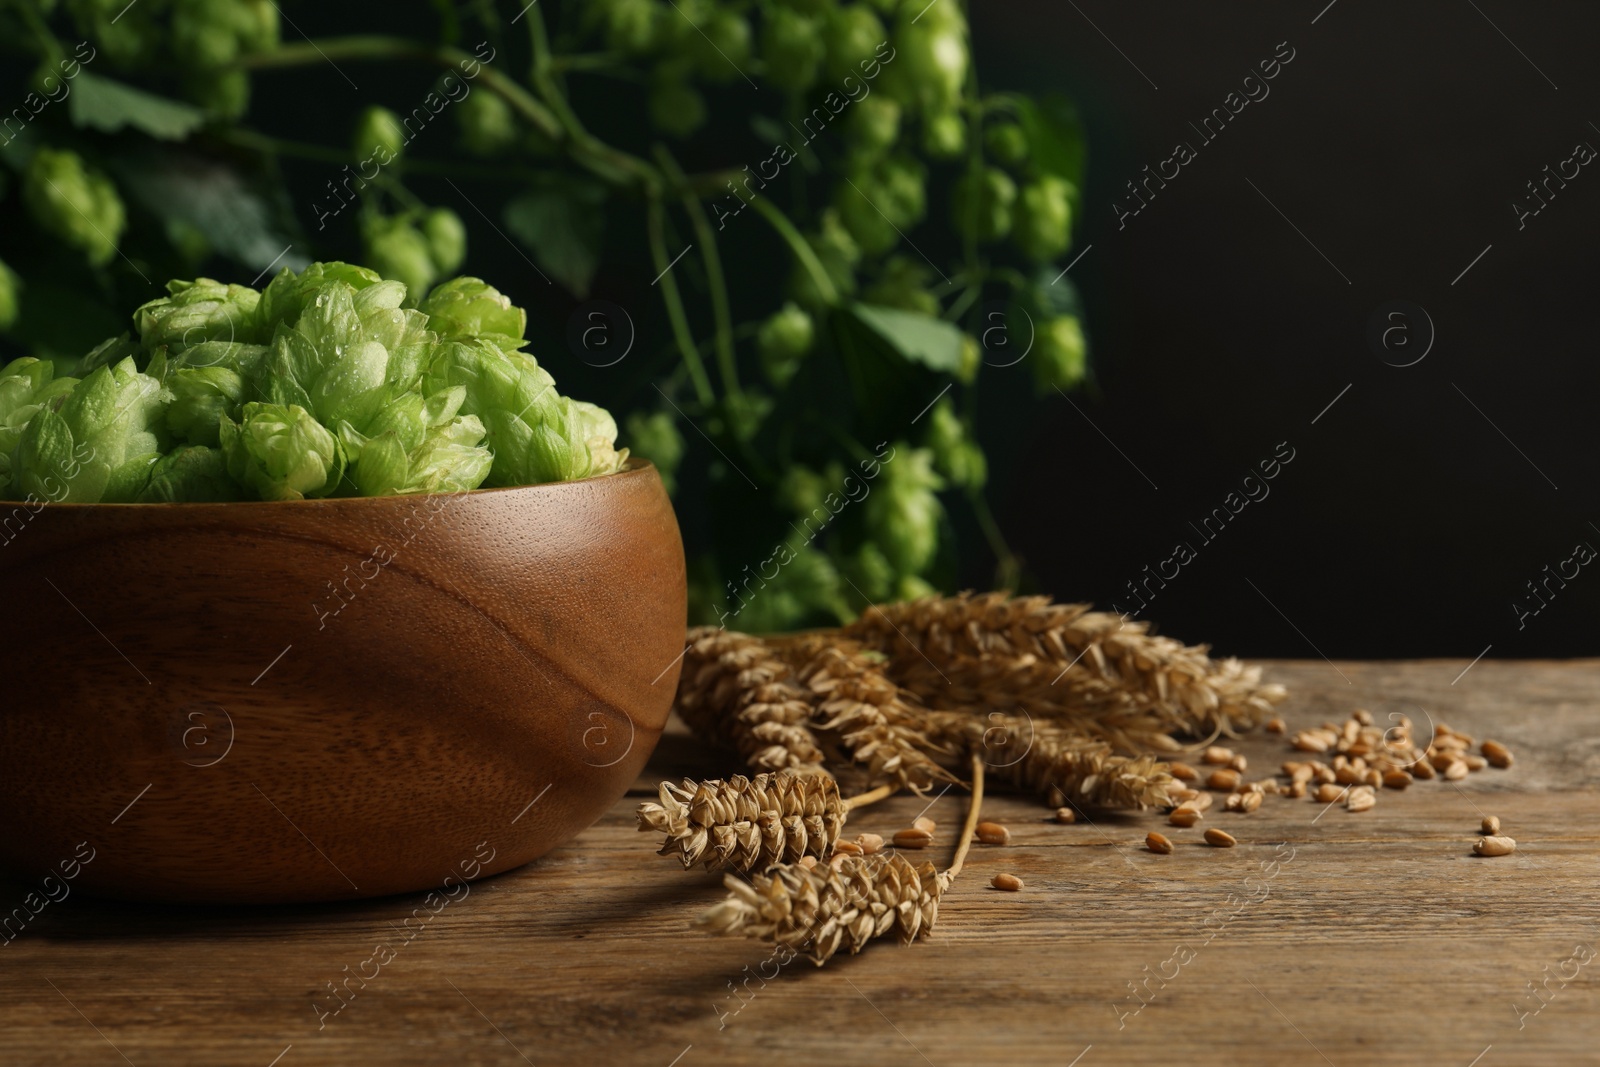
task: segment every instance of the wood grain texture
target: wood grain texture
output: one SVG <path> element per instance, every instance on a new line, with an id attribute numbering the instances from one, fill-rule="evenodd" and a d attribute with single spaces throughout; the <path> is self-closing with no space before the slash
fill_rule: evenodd
<path id="1" fill-rule="evenodd" d="M 45 507 L 0 555 L 0 595 L 27 623 L 6 636 L 11 683 L 0 705 L 0 805 L 10 823 L 0 835 L 0 860 L 15 871 L 44 873 L 85 847 L 96 855 L 74 881 L 80 891 L 157 901 L 225 903 L 329 900 L 407 892 L 522 865 L 595 821 L 635 779 L 668 717 L 684 635 L 686 577 L 674 513 L 654 468 L 641 461 L 625 472 L 585 481 L 442 496 L 255 503 Z"/>
<path id="2" fill-rule="evenodd" d="M 1343 716 L 1353 707 L 1427 715 L 1515 747 L 1516 767 L 1475 773 L 1457 786 L 1424 781 L 1360 814 L 1274 797 L 1255 815 L 1210 814 L 1241 843 L 1228 851 L 1195 845 L 1200 831 L 1168 829 L 1159 816 L 1118 815 L 1061 827 L 1030 801 L 995 797 L 985 811 L 1012 828 L 1010 847 L 977 849 L 944 902 L 934 938 L 906 948 L 884 943 L 818 970 L 799 960 L 735 1000 L 730 987 L 763 970 L 762 944 L 711 938 L 688 928 L 690 919 L 722 894 L 716 876 L 683 872 L 634 830 L 633 808 L 658 777 L 715 773 L 729 767 L 671 727 L 634 791 L 581 836 L 529 866 L 480 882 L 433 912 L 419 895 L 343 904 L 232 910 L 101 903 L 76 894 L 41 910 L 0 952 L 0 1062 L 35 1065 L 192 1064 L 448 1064 L 917 1064 L 1338 1064 L 1571 1064 L 1595 1062 L 1600 1017 L 1593 963 L 1564 986 L 1554 979 L 1537 1016 L 1527 987 L 1560 972 L 1578 944 L 1600 948 L 1600 663 L 1479 663 L 1452 687 L 1465 662 L 1329 665 L 1321 661 L 1270 664 L 1268 676 L 1291 686 L 1290 727 Z M 1512 857 L 1479 860 L 1469 854 L 1482 814 L 1496 813 L 1521 847 Z M 923 804 L 906 796 L 856 813 L 853 829 L 887 831 L 907 825 Z M 1193 955 L 1135 1016 L 1128 984 L 1173 967 L 1182 945 Z M 944 863 L 964 804 L 954 791 L 931 805 L 945 839 L 929 856 Z M 1259 735 L 1238 746 L 1263 773 L 1286 758 L 1284 741 Z M 1151 855 L 1139 843 L 1157 826 L 1179 843 L 1174 855 Z M 1017 895 L 987 888 L 1002 869 L 1027 880 Z M 88 869 L 115 856 L 120 838 L 109 832 Z M 360 970 L 342 1009 L 329 987 Z M 1269 876 L 1261 868 L 1284 842 L 1294 853 Z M 4 907 L 21 904 L 26 886 L 2 886 Z"/>

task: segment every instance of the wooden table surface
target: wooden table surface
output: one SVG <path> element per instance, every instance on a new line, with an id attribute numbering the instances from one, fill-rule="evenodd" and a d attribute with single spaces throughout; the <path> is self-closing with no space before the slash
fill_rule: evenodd
<path id="1" fill-rule="evenodd" d="M 1600 1062 L 1600 981 L 1600 816 L 1600 663 L 1477 663 L 1453 685 L 1465 662 L 1330 663 L 1273 662 L 1268 674 L 1291 687 L 1290 728 L 1346 717 L 1353 707 L 1407 712 L 1513 745 L 1515 767 L 1474 773 L 1461 783 L 1421 782 L 1361 814 L 1273 796 L 1253 815 L 1216 812 L 1207 819 L 1240 839 L 1234 850 L 1207 848 L 1152 813 L 1057 826 L 1032 802 L 995 796 L 984 811 L 1012 828 L 1011 847 L 978 849 L 944 901 L 934 938 L 905 948 L 887 942 L 819 969 L 800 959 L 775 973 L 761 942 L 707 937 L 688 922 L 723 894 L 717 875 L 684 872 L 635 831 L 634 808 L 658 778 L 728 770 L 679 734 L 666 737 L 637 788 L 594 827 L 536 864 L 474 885 L 469 894 L 429 912 L 419 896 L 329 906 L 240 910 L 135 906 L 71 897 L 46 907 L 21 935 L 0 947 L 0 1063 L 26 1065 L 586 1064 L 697 1067 L 702 1064 L 1062 1064 L 1423 1063 L 1457 1067 Z M 907 825 L 924 803 L 904 796 L 856 813 L 852 828 L 887 832 Z M 1477 859 L 1470 851 L 1484 813 L 1497 814 L 1520 848 L 1509 858 Z M 1263 773 L 1287 758 L 1283 739 L 1257 735 L 1238 746 Z M 948 843 L 965 808 L 958 790 L 931 805 Z M 359 971 L 374 976 L 335 1015 L 329 985 Z M 1159 826 L 1179 842 L 1172 856 L 1143 850 L 1144 833 Z M 1027 880 L 1020 895 L 987 887 L 999 870 Z M 27 887 L 0 882 L 7 910 Z"/>

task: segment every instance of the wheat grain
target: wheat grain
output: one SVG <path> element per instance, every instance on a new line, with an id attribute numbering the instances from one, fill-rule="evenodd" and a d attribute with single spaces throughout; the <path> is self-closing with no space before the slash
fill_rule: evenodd
<path id="1" fill-rule="evenodd" d="M 1474 851 L 1478 856 L 1493 857 L 1508 855 L 1515 851 L 1517 846 L 1515 840 L 1507 836 L 1495 835 L 1487 835 L 1480 838 L 1474 847 Z"/>
<path id="2" fill-rule="evenodd" d="M 1004 891 L 1015 892 L 1022 890 L 1024 886 L 1023 881 L 1017 876 L 1007 873 L 999 873 L 994 876 L 991 883 L 994 888 Z"/>

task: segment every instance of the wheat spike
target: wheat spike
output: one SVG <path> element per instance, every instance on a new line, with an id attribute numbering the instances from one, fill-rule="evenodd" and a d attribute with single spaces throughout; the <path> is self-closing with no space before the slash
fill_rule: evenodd
<path id="1" fill-rule="evenodd" d="M 834 779 L 826 774 L 783 772 L 700 782 L 660 783 L 658 803 L 643 802 L 638 809 L 639 830 L 665 834 L 661 855 L 677 855 L 686 869 L 700 862 L 709 870 L 728 868 L 743 872 L 758 871 L 778 863 L 793 863 L 808 855 L 823 859 L 830 855 L 846 820 L 846 808 Z"/>
<path id="2" fill-rule="evenodd" d="M 930 933 L 936 921 L 939 899 L 952 880 L 927 863 L 917 868 L 896 853 L 885 853 L 872 856 L 845 856 L 836 869 L 829 867 L 780 866 L 747 882 L 731 874 L 723 880 L 731 895 L 702 915 L 695 923 L 715 933 L 766 939 L 808 956 L 819 966 L 843 948 L 855 955 L 874 938 L 893 934 L 903 945 Z"/>
<path id="3" fill-rule="evenodd" d="M 781 653 L 795 668 L 798 682 L 811 693 L 816 727 L 838 738 L 841 746 L 853 761 L 864 766 L 871 781 L 888 781 L 921 792 L 936 783 L 956 780 L 930 756 L 928 749 L 936 749 L 924 727 L 926 708 L 882 673 L 882 656 L 866 651 L 859 643 L 842 638 L 835 632 L 779 642 Z"/>
<path id="4" fill-rule="evenodd" d="M 809 724 L 813 710 L 807 692 L 794 684 L 792 669 L 757 637 L 701 626 L 690 631 L 677 696 L 677 710 L 692 730 L 704 739 L 735 748 L 752 768 L 759 770 L 820 769 L 823 757 Z"/>
<path id="5" fill-rule="evenodd" d="M 926 692 L 932 683 L 917 661 L 948 677 L 973 671 L 967 685 L 996 693 L 996 682 L 1013 671 L 1022 673 L 1022 688 L 1038 691 L 1039 663 L 1053 665 L 1064 688 L 1063 708 L 1125 705 L 1159 712 L 1170 728 L 1202 733 L 1253 726 L 1284 695 L 1281 687 L 1260 684 L 1260 670 L 1232 661 L 1212 662 L 1205 646 L 1189 646 L 1149 633 L 1148 623 L 1092 610 L 1085 604 L 1052 604 L 1048 598 L 965 593 L 954 597 L 930 597 L 905 603 L 873 606 L 843 632 L 891 655 L 893 674 L 916 682 L 916 692 Z M 1004 686 L 996 695 L 1005 700 Z"/>
<path id="6" fill-rule="evenodd" d="M 1107 742 L 1057 725 L 994 712 L 980 718 L 964 712 L 933 712 L 928 729 L 947 741 L 963 743 L 969 752 L 983 760 L 989 773 L 1047 799 L 1056 791 L 1074 803 L 1094 807 L 1139 809 L 1167 805 L 1173 780 L 1166 764 L 1148 755 L 1129 757 L 1115 755 Z"/>

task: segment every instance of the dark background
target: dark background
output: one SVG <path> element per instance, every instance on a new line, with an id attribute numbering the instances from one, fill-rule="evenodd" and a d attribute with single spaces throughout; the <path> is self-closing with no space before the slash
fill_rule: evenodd
<path id="1" fill-rule="evenodd" d="M 1440 2 L 1381 5 L 1339 0 L 1313 23 L 1328 1 L 1194 5 L 1019 0 L 980 7 L 974 20 L 979 69 L 1028 89 L 1061 88 L 1076 97 L 1089 124 L 1091 174 L 1071 273 L 1083 292 L 1099 388 L 1096 396 L 1044 400 L 1026 411 L 988 410 L 990 428 L 1012 422 L 1018 450 L 996 464 L 992 492 L 1001 522 L 1044 592 L 1133 609 L 1124 587 L 1187 540 L 1199 552 L 1141 613 L 1172 634 L 1231 654 L 1346 657 L 1527 656 L 1594 655 L 1600 579 L 1586 568 L 1520 629 L 1511 602 L 1583 540 L 1598 547 L 1594 400 L 1600 380 L 1592 331 L 1600 168 L 1591 164 L 1519 232 L 1511 200 L 1582 141 L 1600 147 L 1595 45 L 1600 11 L 1579 3 Z M 1380 360 L 1365 340 L 1370 313 L 1396 299 L 1426 308 L 1438 339 L 1421 363 L 1399 369 Z M 1297 56 L 1215 142 L 1203 148 L 1190 128 L 1284 40 Z M 1262 502 L 1250 504 L 1208 545 L 1190 529 L 1284 440 L 1296 450 Z M 1111 202 L 1142 169 L 1168 156 L 1176 139 L 1196 145 L 1200 156 L 1120 230 Z M 1494 246 L 1456 285 L 1451 282 L 1490 243 Z M 990 393 L 989 409 L 1016 401 Z"/>
<path id="2" fill-rule="evenodd" d="M 1082 293 L 1095 381 L 1071 398 L 1036 395 L 1027 366 L 986 370 L 979 385 L 980 426 L 991 461 L 990 496 L 1007 539 L 1025 561 L 1024 589 L 1133 610 L 1126 588 L 1185 541 L 1199 551 L 1139 614 L 1172 635 L 1239 656 L 1580 656 L 1599 652 L 1600 578 L 1583 571 L 1520 628 L 1512 602 L 1583 540 L 1600 547 L 1591 407 L 1600 381 L 1591 335 L 1600 163 L 1590 165 L 1520 232 L 1510 202 L 1581 140 L 1600 147 L 1594 42 L 1600 39 L 1600 10 L 1575 1 L 1443 0 L 1381 6 L 1352 0 L 1190 5 L 1104 0 L 1011 0 L 973 5 L 974 50 L 984 88 L 1070 94 L 1087 123 L 1090 165 L 1075 247 L 1061 258 Z M 457 190 L 435 175 L 406 177 L 425 202 L 455 207 L 472 231 L 468 271 L 493 279 L 529 310 L 532 349 L 568 391 L 624 412 L 660 404 L 655 387 L 670 339 L 636 210 L 611 215 L 594 296 L 625 306 L 637 320 L 641 354 L 600 370 L 570 353 L 565 328 L 579 301 L 541 280 L 506 237 L 489 226 L 521 182 L 487 164 Z M 349 115 L 368 102 L 410 110 L 438 73 L 416 65 L 346 64 L 360 91 L 329 65 L 258 74 L 250 125 L 279 136 L 328 146 L 345 142 Z M 791 266 L 764 228 L 741 218 L 724 237 L 736 307 L 754 316 L 775 306 Z M 342 172 L 328 162 L 285 159 L 288 198 L 316 257 L 362 258 L 351 210 L 317 233 L 313 207 Z M 1397 299 L 1425 308 L 1438 336 L 1426 359 L 1408 368 L 1385 364 L 1366 339 L 1373 311 Z M 585 112 L 600 135 L 628 144 L 649 140 L 635 86 L 594 81 Z M 1284 41 L 1296 55 L 1213 143 L 1203 145 L 1192 128 Z M 1192 529 L 1283 441 L 1296 458 L 1209 544 Z M 1112 202 L 1183 139 L 1199 156 L 1120 230 Z M 284 41 L 372 30 L 372 7 L 294 5 Z M 737 139 L 695 138 L 679 154 L 688 170 L 759 162 L 771 147 L 752 133 Z M 963 586 L 990 588 L 995 560 L 965 510 L 953 501 Z M 689 541 L 710 544 L 747 509 L 737 499 L 679 509 Z M 418 139 L 421 157 L 450 158 L 454 134 L 447 125 Z M 913 236 L 936 261 L 948 256 L 936 218 Z M 0 253 L 23 262 L 32 231 L 0 232 Z M 713 98 L 713 109 L 751 110 L 739 83 Z M 209 273 L 247 284 L 256 271 L 218 263 Z M 252 166 L 250 153 L 211 144 L 202 150 Z M 91 342 L 121 325 L 85 322 Z M 769 531 L 746 531 L 754 544 L 771 545 Z M 696 289 L 692 257 L 683 284 Z"/>

